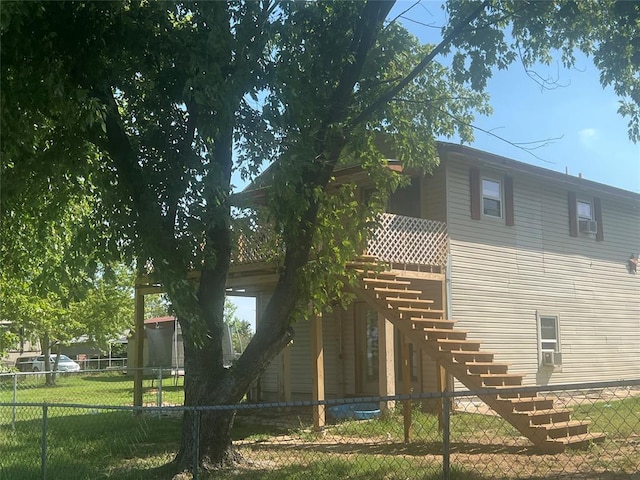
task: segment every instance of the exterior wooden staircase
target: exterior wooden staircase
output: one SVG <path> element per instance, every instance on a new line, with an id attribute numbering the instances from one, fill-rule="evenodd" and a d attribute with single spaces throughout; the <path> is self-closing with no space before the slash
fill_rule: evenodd
<path id="1" fill-rule="evenodd" d="M 566 448 L 579 448 L 604 439 L 605 435 L 601 433 L 589 433 L 589 421 L 571 420 L 572 409 L 554 407 L 554 399 L 538 396 L 537 392 L 509 393 L 500 391 L 522 385 L 523 375 L 509 372 L 509 364 L 494 361 L 494 353 L 483 350 L 480 341 L 469 339 L 466 331 L 455 327 L 455 321 L 443 318 L 443 310 L 430 309 L 434 302 L 425 296 L 418 279 L 384 271 L 369 258 L 351 263 L 351 267 L 357 270 L 361 281 L 359 287 L 351 287 L 354 293 L 391 322 L 416 346 L 420 348 L 470 390 L 490 389 L 494 392 L 479 397 L 492 409 L 506 420 L 543 452 L 550 453 L 562 452 Z"/>

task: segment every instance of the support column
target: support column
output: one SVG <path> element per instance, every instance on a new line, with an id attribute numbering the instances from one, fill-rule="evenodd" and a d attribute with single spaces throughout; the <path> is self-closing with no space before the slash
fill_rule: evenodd
<path id="1" fill-rule="evenodd" d="M 312 374 L 312 399 L 315 401 L 320 401 L 325 399 L 324 371 L 323 329 L 322 324 L 322 315 L 312 315 L 311 322 L 311 338 L 313 363 Z M 326 424 L 325 409 L 325 405 L 314 405 L 313 410 L 314 431 L 322 430 Z"/>
<path id="2" fill-rule="evenodd" d="M 133 402 L 134 406 L 142 406 L 143 369 L 144 363 L 144 334 L 144 295 L 136 285 L 135 292 L 135 307 L 134 311 L 135 323 L 135 364 L 133 365 L 134 371 L 133 382 L 134 380 L 134 397 Z"/>
<path id="3" fill-rule="evenodd" d="M 411 379 L 410 356 L 410 351 L 409 344 L 406 337 L 402 334 L 401 343 L 402 373 L 402 395 L 411 395 Z M 403 405 L 404 442 L 408 444 L 411 440 L 412 430 L 411 424 L 412 410 L 411 400 L 404 400 Z"/>
<path id="4" fill-rule="evenodd" d="M 395 387 L 394 348 L 394 325 L 379 314 L 378 317 L 378 342 L 379 364 L 379 394 L 382 396 L 392 396 L 396 394 Z M 393 409 L 396 402 L 390 401 L 388 402 L 381 402 L 381 410 Z"/>
<path id="5" fill-rule="evenodd" d="M 439 393 L 445 392 L 447 389 L 447 376 L 446 371 L 440 362 L 436 362 L 436 373 L 437 389 Z M 445 401 L 451 401 L 448 399 L 443 398 L 441 402 L 438 402 L 438 418 L 439 430 L 442 431 L 443 427 L 443 405 Z"/>
<path id="6" fill-rule="evenodd" d="M 283 400 L 286 402 L 291 402 L 292 398 L 291 393 L 291 343 L 283 349 L 282 354 L 282 366 L 281 370 L 283 394 Z"/>

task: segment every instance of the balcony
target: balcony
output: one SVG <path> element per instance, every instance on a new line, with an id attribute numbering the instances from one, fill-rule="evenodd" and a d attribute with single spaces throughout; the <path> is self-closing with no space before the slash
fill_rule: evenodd
<path id="1" fill-rule="evenodd" d="M 378 261 L 386 263 L 395 269 L 425 271 L 443 273 L 447 263 L 448 247 L 448 239 L 446 223 L 430 220 L 385 213 L 380 215 L 378 225 L 371 233 L 365 255 L 376 257 Z M 275 234 L 270 226 L 238 222 L 236 226 L 237 238 L 237 247 L 232 256 L 232 266 L 257 264 L 265 264 L 276 262 L 282 255 L 284 248 L 283 242 Z"/>

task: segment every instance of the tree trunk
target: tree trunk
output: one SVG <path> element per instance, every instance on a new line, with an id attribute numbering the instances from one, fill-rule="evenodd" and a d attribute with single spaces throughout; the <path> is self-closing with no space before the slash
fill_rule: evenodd
<path id="1" fill-rule="evenodd" d="M 51 349 L 50 341 L 50 337 L 48 333 L 45 333 L 41 339 L 41 352 L 44 357 L 44 365 L 43 367 L 45 371 L 45 385 L 50 386 L 55 385 L 55 375 L 51 371 L 50 353 Z"/>

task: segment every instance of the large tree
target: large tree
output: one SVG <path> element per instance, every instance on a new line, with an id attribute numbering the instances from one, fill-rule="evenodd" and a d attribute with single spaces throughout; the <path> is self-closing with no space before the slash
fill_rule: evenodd
<path id="1" fill-rule="evenodd" d="M 455 40 L 489 65 L 504 66 L 513 59 L 514 47 L 493 41 L 506 20 L 498 13 L 517 10 L 523 24 L 550 21 L 554 9 L 541 11 L 537 2 L 451 2 L 452 24 L 438 46 L 419 44 L 387 16 L 394 2 L 131 2 L 7 3 L 2 8 L 2 177 L 41 187 L 63 184 L 98 192 L 105 221 L 99 224 L 111 233 L 109 246 L 125 250 L 152 269 L 165 286 L 185 336 L 185 404 L 236 404 L 274 356 L 291 340 L 294 322 L 338 293 L 346 259 L 358 252 L 368 215 L 355 200 L 353 185 L 327 191 L 335 167 L 345 161 L 369 169 L 383 190 L 399 182 L 382 174 L 382 155 L 374 141 L 380 133 L 391 138 L 403 163 L 428 169 L 435 160 L 434 137 L 458 134 L 464 142 L 471 140 L 472 111 L 489 112 L 484 95 L 460 86 L 467 78 L 479 93 L 489 72 L 457 59 L 451 72 L 434 59 Z M 226 280 L 232 252 L 233 217 L 230 202 L 232 172 L 237 169 L 250 179 L 265 162 L 272 164 L 266 211 L 285 247 L 279 279 L 256 334 L 237 363 L 230 370 L 222 367 L 222 340 Z M 232 412 L 202 414 L 199 432 L 201 466 L 210 467 L 237 460 L 231 445 Z M 177 467 L 189 467 L 193 455 L 192 418 L 186 414 Z M 592 27 L 573 33 L 592 42 L 607 42 L 604 29 Z M 548 42 L 531 42 L 531 49 L 541 53 L 569 43 L 559 36 Z M 193 268 L 202 272 L 197 286 L 187 276 Z M 20 190 L 2 191 L 2 201 L 10 201 Z M 353 229 L 338 228 L 348 214 Z M 545 29 L 533 32 L 531 38 L 544 38 Z M 370 210 L 381 204 L 379 200 L 364 206 Z M 52 189 L 64 197 L 65 187 Z M 18 205 L 12 215 L 20 217 Z"/>

